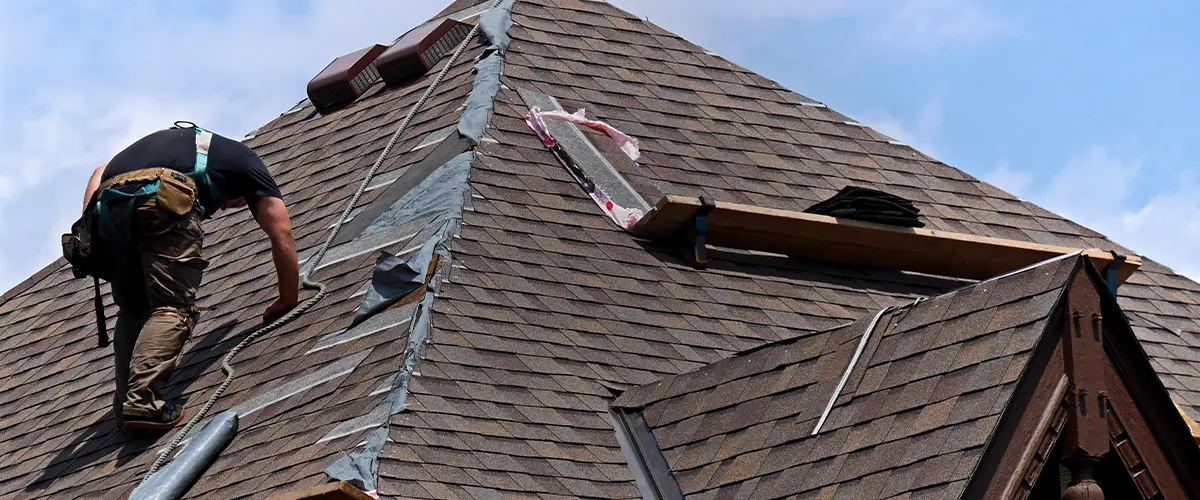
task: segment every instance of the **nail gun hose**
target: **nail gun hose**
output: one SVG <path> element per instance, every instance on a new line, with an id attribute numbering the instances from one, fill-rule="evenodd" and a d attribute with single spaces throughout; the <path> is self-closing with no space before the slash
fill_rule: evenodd
<path id="1" fill-rule="evenodd" d="M 480 26 L 476 24 L 429 86 L 418 102 L 412 107 L 372 166 L 368 171 L 358 189 L 347 204 L 341 216 L 331 230 L 326 240 L 307 264 L 302 276 L 302 289 L 317 290 L 315 294 L 281 317 L 252 333 L 230 350 L 222 360 L 221 366 L 226 377 L 200 409 L 169 442 L 142 479 L 143 484 L 168 461 L 172 453 L 193 429 L 208 413 L 231 384 L 236 375 L 232 362 L 236 355 L 259 338 L 284 326 L 309 311 L 327 295 L 327 286 L 310 278 L 338 235 L 389 153 L 411 123 L 417 113 L 427 102 L 465 51 L 469 44 L 479 34 Z M 490 8 L 496 8 L 502 0 L 495 0 Z"/>

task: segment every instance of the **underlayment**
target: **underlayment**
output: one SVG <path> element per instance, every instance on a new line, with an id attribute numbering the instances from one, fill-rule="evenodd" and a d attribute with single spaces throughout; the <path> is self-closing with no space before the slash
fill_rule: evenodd
<path id="1" fill-rule="evenodd" d="M 431 216 L 425 231 L 436 227 L 436 233 L 421 241 L 433 241 L 434 252 L 442 257 L 442 265 L 437 275 L 431 279 L 424 298 L 417 306 L 411 322 L 403 364 L 395 378 L 388 396 L 365 415 L 340 424 L 321 441 L 378 426 L 362 452 L 343 457 L 324 470 L 331 479 L 362 484 L 365 490 L 374 490 L 378 483 L 378 456 L 388 435 L 387 427 L 390 416 L 404 410 L 410 380 L 415 375 L 431 330 L 431 310 L 442 280 L 448 276 L 453 265 L 446 244 L 457 232 L 462 213 L 470 203 L 469 175 L 471 162 L 476 158 L 476 152 L 468 151 L 456 156 L 410 191 L 362 232 L 369 235 Z M 481 141 L 491 116 L 494 100 L 500 89 L 500 76 L 503 65 L 503 55 L 509 43 L 507 31 L 512 25 L 511 11 L 514 0 L 503 0 L 498 8 L 483 12 L 478 23 L 489 45 L 476 65 L 476 78 L 460 120 L 458 130 L 461 137 L 476 145 Z M 455 141 L 447 140 L 439 145 L 439 149 Z"/>

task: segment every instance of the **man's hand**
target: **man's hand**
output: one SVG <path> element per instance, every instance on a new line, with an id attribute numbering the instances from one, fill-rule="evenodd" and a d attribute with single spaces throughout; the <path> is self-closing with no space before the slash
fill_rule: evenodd
<path id="1" fill-rule="evenodd" d="M 281 316 L 298 304 L 299 286 L 299 266 L 287 208 L 281 199 L 263 196 L 255 202 L 255 217 L 260 226 L 270 239 L 272 248 L 272 257 L 275 265 L 279 289 L 279 299 L 265 312 L 264 319 Z"/>
<path id="2" fill-rule="evenodd" d="M 298 302 L 296 301 L 285 302 L 282 298 L 278 299 L 267 308 L 263 316 L 264 323 L 271 323 L 285 315 L 295 307 Z"/>

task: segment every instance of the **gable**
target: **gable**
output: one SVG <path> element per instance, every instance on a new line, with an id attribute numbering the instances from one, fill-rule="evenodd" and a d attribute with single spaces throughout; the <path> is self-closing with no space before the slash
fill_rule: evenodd
<path id="1" fill-rule="evenodd" d="M 1014 395 L 1021 392 L 1043 332 L 1047 331 L 1078 260 L 1059 259 L 1024 271 L 879 312 L 846 327 L 773 344 L 693 372 L 634 389 L 615 401 L 616 411 L 642 415 L 652 435 L 638 444 L 660 450 L 673 476 L 685 496 L 699 498 L 735 495 L 757 498 L 780 498 L 795 495 L 829 495 L 834 497 L 885 498 L 906 494 L 958 497 L 974 477 L 1000 419 L 1010 412 Z"/>
<path id="2" fill-rule="evenodd" d="M 1200 455 L 1168 394 L 1156 376 L 1119 307 L 1106 291 L 1097 271 L 1088 263 L 1075 272 L 1052 327 L 1046 332 L 1026 378 L 1024 389 L 1014 398 L 966 495 L 977 498 L 1026 498 L 1046 463 L 1063 463 L 1072 473 L 1105 459 L 1122 466 L 1142 498 L 1189 498 L 1198 494 L 1197 461 Z"/>

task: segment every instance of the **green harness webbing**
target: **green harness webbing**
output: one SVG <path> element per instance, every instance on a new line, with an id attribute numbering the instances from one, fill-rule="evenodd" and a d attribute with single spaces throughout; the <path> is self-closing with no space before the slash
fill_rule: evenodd
<path id="1" fill-rule="evenodd" d="M 97 211 L 100 221 L 108 232 L 120 239 L 120 244 L 127 248 L 133 248 L 133 240 L 128 233 L 119 232 L 112 218 L 109 203 L 123 201 L 128 201 L 125 206 L 126 221 L 131 221 L 134 211 L 133 199 L 157 193 L 161 182 L 157 180 L 143 185 L 132 191 L 124 191 L 119 187 L 106 190 L 100 194 L 97 204 Z M 207 172 L 207 166 L 213 133 L 188 122 L 177 122 L 175 128 L 193 128 L 196 133 L 196 157 L 194 169 L 187 174 L 198 186 L 204 186 L 207 190 L 213 206 L 220 207 L 224 202 L 223 196 L 217 186 L 212 182 Z M 200 203 L 201 218 L 205 219 L 209 215 L 207 207 Z M 180 127 L 180 123 L 188 125 Z"/>
<path id="2" fill-rule="evenodd" d="M 146 184 L 130 192 L 123 191 L 119 188 L 109 189 L 101 193 L 97 202 L 97 212 L 100 220 L 109 234 L 118 238 L 121 246 L 125 248 L 133 248 L 134 244 L 130 234 L 119 231 L 112 217 L 109 205 L 110 202 L 118 201 L 128 201 L 125 205 L 125 220 L 127 225 L 133 220 L 134 204 L 131 200 L 139 197 L 157 193 L 160 181 L 156 180 Z"/>

